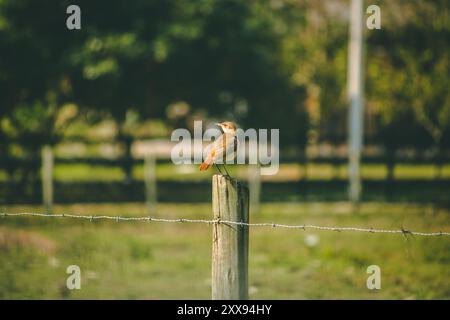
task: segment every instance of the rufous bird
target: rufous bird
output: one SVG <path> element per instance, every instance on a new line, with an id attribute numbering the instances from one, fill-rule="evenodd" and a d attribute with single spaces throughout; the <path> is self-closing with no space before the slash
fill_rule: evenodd
<path id="1" fill-rule="evenodd" d="M 222 164 L 228 177 L 229 176 L 228 172 L 226 168 L 225 163 L 234 159 L 236 156 L 238 142 L 237 141 L 236 130 L 236 126 L 233 122 L 225 121 L 227 122 L 217 123 L 217 124 L 221 129 L 222 133 L 215 141 L 208 146 L 209 150 L 207 155 L 203 163 L 199 167 L 200 171 L 206 170 L 213 165 L 215 165 L 221 175 L 222 173 L 217 163 L 219 160 L 219 164 Z"/>

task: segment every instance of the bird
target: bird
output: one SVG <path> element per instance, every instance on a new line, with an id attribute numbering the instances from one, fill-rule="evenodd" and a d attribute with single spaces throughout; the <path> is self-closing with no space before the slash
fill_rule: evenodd
<path id="1" fill-rule="evenodd" d="M 222 164 L 227 176 L 230 176 L 226 168 L 225 163 L 227 161 L 232 160 L 236 157 L 236 153 L 238 144 L 236 133 L 237 128 L 235 124 L 229 121 L 225 121 L 217 124 L 221 129 L 222 133 L 214 142 L 207 146 L 209 150 L 207 155 L 203 163 L 199 167 L 200 171 L 205 171 L 214 164 L 221 175 L 222 173 L 218 165 L 218 160 L 222 160 L 221 164 Z"/>

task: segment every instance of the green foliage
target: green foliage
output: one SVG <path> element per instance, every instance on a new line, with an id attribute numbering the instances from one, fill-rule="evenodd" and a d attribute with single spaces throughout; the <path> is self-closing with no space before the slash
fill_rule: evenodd
<path id="1" fill-rule="evenodd" d="M 328 141 L 337 144 L 345 141 L 347 112 L 346 89 L 346 72 L 348 37 L 348 1 L 340 0 L 323 2 L 309 1 L 229 0 L 173 1 L 139 0 L 128 2 L 78 1 L 82 11 L 82 30 L 70 31 L 65 27 L 67 1 L 22 1 L 2 0 L 0 7 L 0 118 L 16 118 L 16 109 L 42 107 L 46 114 L 56 113 L 66 102 L 75 103 L 80 109 L 79 115 L 109 115 L 117 122 L 121 140 L 130 132 L 126 127 L 129 110 L 137 115 L 137 122 L 150 118 L 166 119 L 168 106 L 181 102 L 188 106 L 188 112 L 181 121 L 189 121 L 197 117 L 232 118 L 244 127 L 264 127 L 281 128 L 281 144 L 302 149 L 307 142 Z M 366 134 L 368 141 L 380 142 L 392 150 L 403 146 L 426 147 L 432 143 L 441 149 L 450 139 L 450 108 L 448 67 L 449 11 L 446 1 L 381 1 L 377 3 L 382 7 L 382 30 L 365 30 L 367 41 L 366 77 L 367 99 Z M 54 126 L 40 125 L 49 141 L 58 133 Z M 184 125 L 172 118 L 171 125 Z M 16 130 L 31 130 L 20 125 Z M 31 121 L 30 127 L 37 128 Z"/>
<path id="2" fill-rule="evenodd" d="M 368 88 L 368 105 L 377 117 L 384 143 L 398 146 L 409 145 L 424 147 L 433 144 L 437 147 L 441 147 L 444 133 L 449 130 L 450 122 L 450 95 L 448 89 L 450 85 L 450 80 L 448 76 L 449 60 L 448 45 L 449 47 L 450 29 L 448 4 L 444 1 L 415 2 L 403 1 L 394 3 L 386 1 L 381 4 L 385 7 L 383 14 L 383 32 L 370 32 L 368 40 L 368 66 L 367 70 Z M 401 11 L 402 17 L 398 18 Z"/>

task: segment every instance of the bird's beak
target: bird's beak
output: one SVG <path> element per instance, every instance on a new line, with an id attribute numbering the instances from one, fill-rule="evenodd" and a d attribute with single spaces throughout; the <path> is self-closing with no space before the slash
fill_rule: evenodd
<path id="1" fill-rule="evenodd" d="M 222 124 L 220 123 L 214 123 L 218 126 L 221 127 Z"/>

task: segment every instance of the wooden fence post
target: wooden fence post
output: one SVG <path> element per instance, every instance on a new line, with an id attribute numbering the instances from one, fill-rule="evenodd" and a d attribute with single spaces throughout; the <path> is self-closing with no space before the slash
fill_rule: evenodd
<path id="1" fill-rule="evenodd" d="M 224 223 L 220 221 L 232 221 L 249 223 L 249 190 L 236 180 L 222 175 L 214 175 L 212 179 L 212 191 L 213 211 L 214 219 L 220 222 L 213 224 L 212 267 L 212 299 L 217 300 L 225 300 L 248 299 L 248 258 L 249 230 L 248 226 L 237 225 Z"/>
<path id="2" fill-rule="evenodd" d="M 41 176 L 42 188 L 43 204 L 47 212 L 52 212 L 53 200 L 53 155 L 51 146 L 46 145 L 42 149 L 42 156 L 41 154 L 42 159 Z"/>
<path id="3" fill-rule="evenodd" d="M 156 159 L 155 154 L 151 153 L 147 153 L 145 157 L 144 164 L 144 175 L 146 194 L 146 201 L 149 215 L 153 215 L 156 213 L 157 193 L 156 165 Z"/>

